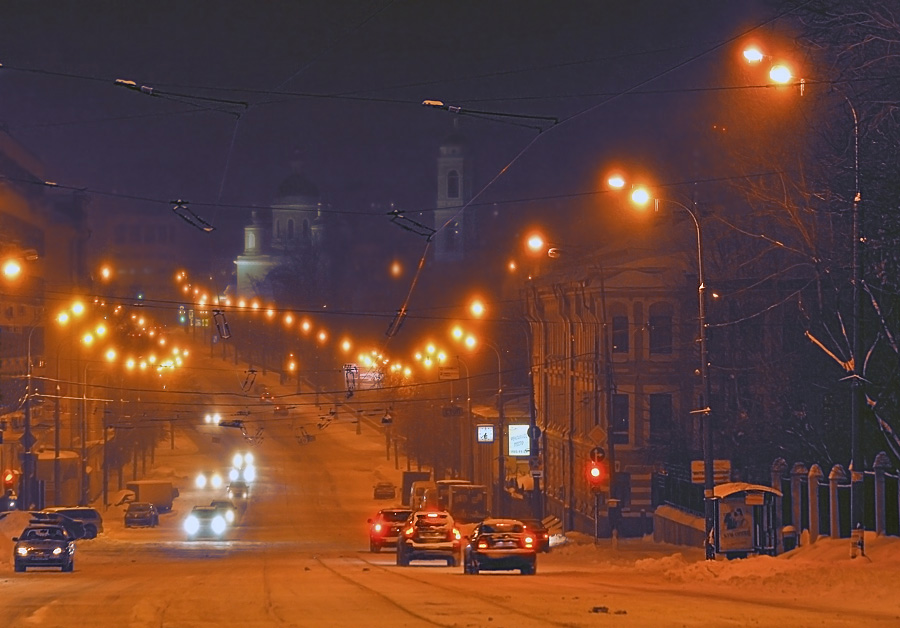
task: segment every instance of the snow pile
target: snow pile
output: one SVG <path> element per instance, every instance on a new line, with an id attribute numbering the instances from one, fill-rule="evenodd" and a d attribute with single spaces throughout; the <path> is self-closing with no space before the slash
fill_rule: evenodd
<path id="1" fill-rule="evenodd" d="M 0 564 L 11 564 L 14 547 L 13 537 L 17 537 L 28 525 L 31 518 L 29 512 L 19 511 L 12 511 L 5 515 L 0 521 Z"/>

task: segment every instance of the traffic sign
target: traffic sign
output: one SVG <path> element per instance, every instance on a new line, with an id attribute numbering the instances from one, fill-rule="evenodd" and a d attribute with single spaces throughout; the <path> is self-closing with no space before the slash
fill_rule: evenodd
<path id="1" fill-rule="evenodd" d="M 719 484 L 726 483 L 731 481 L 731 464 L 730 460 L 713 460 L 713 480 L 714 484 Z M 692 483 L 701 484 L 705 484 L 705 469 L 703 460 L 692 460 L 691 465 Z"/>
<path id="2" fill-rule="evenodd" d="M 458 380 L 460 377 L 460 371 L 458 366 L 440 366 L 439 369 L 439 380 Z"/>

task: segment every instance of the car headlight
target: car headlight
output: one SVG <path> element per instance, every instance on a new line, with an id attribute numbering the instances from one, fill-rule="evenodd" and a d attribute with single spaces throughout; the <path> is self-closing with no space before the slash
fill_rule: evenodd
<path id="1" fill-rule="evenodd" d="M 29 548 L 27 547 L 17 547 L 16 549 L 16 553 L 20 556 L 27 556 L 29 552 Z"/>
<path id="2" fill-rule="evenodd" d="M 217 535 L 223 534 L 227 527 L 227 524 L 225 520 L 221 515 L 217 515 L 212 519 L 211 524 L 211 528 L 213 532 Z"/>
<path id="3" fill-rule="evenodd" d="M 185 520 L 184 525 L 184 529 L 188 534 L 192 535 L 198 532 L 200 525 L 199 519 L 195 516 L 191 515 Z"/>
<path id="4" fill-rule="evenodd" d="M 52 550 L 53 555 L 58 555 L 62 553 L 63 551 L 64 550 L 60 547 L 57 547 Z"/>
<path id="5" fill-rule="evenodd" d="M 225 518 L 228 523 L 233 523 L 233 522 L 235 518 L 234 512 L 228 509 L 225 513 Z"/>
<path id="6" fill-rule="evenodd" d="M 243 473 L 243 477 L 246 482 L 254 482 L 256 473 L 255 468 L 253 465 L 249 465 L 244 468 Z"/>
<path id="7" fill-rule="evenodd" d="M 213 489 L 220 489 L 223 483 L 221 476 L 218 474 L 214 474 L 211 478 L 210 483 Z"/>
<path id="8" fill-rule="evenodd" d="M 240 475 L 240 471 L 236 468 L 232 468 L 229 472 L 229 480 L 233 482 L 238 480 Z"/>
<path id="9" fill-rule="evenodd" d="M 197 477 L 195 481 L 196 488 L 202 489 L 206 487 L 207 483 L 207 479 L 205 475 L 201 473 Z"/>
<path id="10" fill-rule="evenodd" d="M 236 453 L 233 457 L 232 461 L 233 467 L 239 469 L 243 466 L 244 462 L 244 458 L 241 453 Z"/>
<path id="11" fill-rule="evenodd" d="M 248 465 L 252 464 L 254 460 L 254 457 L 252 453 L 249 452 L 244 455 L 244 463 Z"/>

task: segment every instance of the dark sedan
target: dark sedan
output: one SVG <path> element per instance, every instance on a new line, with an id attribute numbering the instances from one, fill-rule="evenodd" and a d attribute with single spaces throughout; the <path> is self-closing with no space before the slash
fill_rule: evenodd
<path id="1" fill-rule="evenodd" d="M 525 526 L 526 530 L 532 533 L 537 538 L 535 538 L 537 550 L 541 552 L 550 552 L 550 533 L 548 528 L 539 519 L 519 519 Z"/>
<path id="2" fill-rule="evenodd" d="M 519 570 L 522 575 L 532 575 L 536 573 L 536 540 L 533 534 L 529 532 L 521 521 L 510 519 L 487 519 L 477 525 L 464 552 L 464 574 L 476 574 L 483 570 Z"/>
<path id="3" fill-rule="evenodd" d="M 74 570 L 74 563 L 75 543 L 63 527 L 55 525 L 33 524 L 26 528 L 19 536 L 12 539 L 15 543 L 13 554 L 15 572 L 25 572 L 27 567 L 60 567 L 63 572 L 70 572 Z"/>
<path id="4" fill-rule="evenodd" d="M 136 526 L 153 527 L 159 525 L 159 514 L 157 509 L 154 504 L 147 502 L 132 502 L 128 507 L 124 516 L 124 521 L 125 527 L 132 527 Z"/>

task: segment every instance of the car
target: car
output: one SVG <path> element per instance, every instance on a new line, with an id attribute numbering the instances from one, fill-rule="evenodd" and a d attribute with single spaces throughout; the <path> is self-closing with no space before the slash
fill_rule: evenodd
<path id="1" fill-rule="evenodd" d="M 74 540 L 62 526 L 49 524 L 30 524 L 19 536 L 11 538 L 15 543 L 13 552 L 14 566 L 14 572 L 24 572 L 29 567 L 39 566 L 44 567 L 59 566 L 63 572 L 70 572 L 74 570 L 74 562 L 75 544 Z"/>
<path id="2" fill-rule="evenodd" d="M 44 512 L 54 512 L 82 522 L 85 529 L 85 538 L 95 538 L 98 534 L 103 532 L 103 526 L 102 517 L 98 510 L 89 507 L 77 506 L 70 506 L 66 507 L 54 507 L 44 508 Z"/>
<path id="3" fill-rule="evenodd" d="M 536 548 L 540 552 L 550 552 L 550 534 L 549 529 L 545 526 L 541 520 L 535 519 L 519 519 L 525 526 L 527 531 L 535 535 Z"/>
<path id="4" fill-rule="evenodd" d="M 227 530 L 228 526 L 227 522 L 224 516 L 216 507 L 210 506 L 194 506 L 191 512 L 185 520 L 183 526 L 190 541 L 199 538 L 215 538 L 219 539 L 223 538 Z"/>
<path id="5" fill-rule="evenodd" d="M 476 526 L 464 550 L 463 569 L 464 574 L 477 574 L 481 571 L 498 570 L 519 570 L 522 575 L 532 575 L 536 573 L 537 540 L 521 521 L 513 519 L 490 518 L 483 521 Z"/>
<path id="6" fill-rule="evenodd" d="M 370 525 L 369 531 L 370 543 L 370 551 L 377 552 L 384 547 L 395 547 L 403 526 L 412 513 L 411 509 L 399 506 L 397 507 L 380 509 L 374 517 L 367 520 Z"/>
<path id="7" fill-rule="evenodd" d="M 450 567 L 456 566 L 460 550 L 461 534 L 454 524 L 453 518 L 448 511 L 414 511 L 406 521 L 397 542 L 397 552 L 396 565 L 408 566 L 412 560 L 445 560 Z"/>
<path id="8" fill-rule="evenodd" d="M 195 487 L 202 490 L 205 489 L 209 489 L 220 490 L 223 484 L 223 479 L 220 473 L 213 471 L 200 471 L 195 479 Z"/>
<path id="9" fill-rule="evenodd" d="M 377 500 L 390 499 L 394 499 L 396 496 L 396 487 L 393 483 L 384 481 L 386 482 L 379 482 L 374 485 L 374 489 L 373 498 Z"/>
<path id="10" fill-rule="evenodd" d="M 210 506 L 217 509 L 225 518 L 226 522 L 230 525 L 235 523 L 238 513 L 238 509 L 232 501 L 228 500 L 212 500 Z"/>
<path id="11" fill-rule="evenodd" d="M 143 526 L 154 527 L 159 525 L 159 514 L 155 505 L 148 502 L 131 502 L 128 507 L 124 515 L 124 521 L 125 527 Z"/>
<path id="12" fill-rule="evenodd" d="M 233 500 L 240 499 L 249 499 L 250 492 L 249 485 L 243 481 L 232 481 L 227 488 L 227 494 L 229 498 Z"/>
<path id="13" fill-rule="evenodd" d="M 31 517 L 30 523 L 37 524 L 48 524 L 63 526 L 73 539 L 82 539 L 87 538 L 84 525 L 81 521 L 74 520 L 64 515 L 58 513 L 39 511 L 34 511 L 30 513 Z"/>

